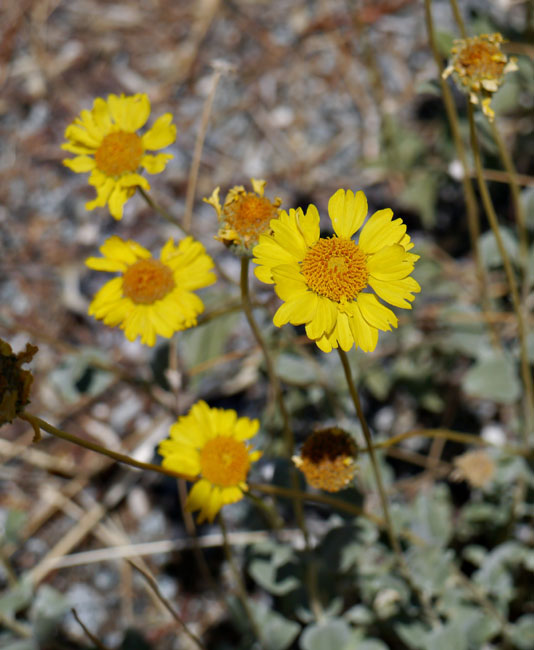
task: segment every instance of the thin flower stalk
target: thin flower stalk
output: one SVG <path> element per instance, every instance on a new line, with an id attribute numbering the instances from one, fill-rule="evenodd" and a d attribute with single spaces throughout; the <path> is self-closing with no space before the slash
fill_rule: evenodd
<path id="1" fill-rule="evenodd" d="M 219 64 L 215 68 L 211 82 L 211 89 L 205 102 L 201 118 L 201 121 L 194 148 L 193 159 L 190 170 L 187 187 L 184 220 L 184 226 L 187 231 L 191 230 L 192 215 L 201 157 L 210 116 L 217 87 L 221 77 L 228 69 L 227 67 Z"/>
<path id="2" fill-rule="evenodd" d="M 185 634 L 202 650 L 207 650 L 206 646 L 203 643 L 189 628 L 183 619 L 169 601 L 162 593 L 154 577 L 146 570 L 130 560 L 127 562 L 137 571 L 141 574 L 154 593 L 156 597 L 170 614 L 174 620 L 178 623 Z"/>
<path id="3" fill-rule="evenodd" d="M 513 307 L 517 320 L 518 334 L 520 349 L 521 374 L 525 389 L 524 403 L 525 415 L 525 424 L 523 428 L 525 445 L 527 444 L 534 421 L 534 401 L 533 386 L 527 349 L 525 321 L 516 280 L 512 266 L 501 236 L 497 216 L 484 178 L 474 116 L 474 110 L 472 104 L 468 102 L 468 111 L 470 134 L 470 138 L 479 190 L 487 217 L 496 240 L 497 245 L 503 264 L 510 291 Z"/>
<path id="4" fill-rule="evenodd" d="M 192 476 L 170 470 L 155 464 L 138 461 L 131 457 L 111 450 L 107 448 L 74 435 L 57 428 L 38 417 L 25 412 L 18 417 L 29 423 L 36 432 L 41 429 L 54 436 L 90 450 L 109 457 L 121 463 L 140 469 L 144 469 L 157 472 L 177 479 L 196 480 Z"/>
<path id="5" fill-rule="evenodd" d="M 294 446 L 294 436 L 291 427 L 289 414 L 284 401 L 280 383 L 275 371 L 274 364 L 268 347 L 266 344 L 260 329 L 254 317 L 249 288 L 249 269 L 250 259 L 247 257 L 241 257 L 241 270 L 240 281 L 243 311 L 246 317 L 254 337 L 262 351 L 269 381 L 272 390 L 283 421 L 283 432 L 286 448 L 286 452 L 289 457 L 293 454 Z"/>
<path id="6" fill-rule="evenodd" d="M 423 437 L 435 439 L 443 439 L 468 445 L 473 445 L 496 448 L 505 454 L 520 456 L 530 459 L 534 459 L 534 450 L 527 448 L 518 447 L 498 444 L 485 439 L 477 435 L 470 434 L 444 429 L 417 429 L 394 436 L 384 441 L 378 442 L 372 445 L 374 450 L 388 449 L 397 445 L 402 441 L 416 437 Z M 361 449 L 359 453 L 368 453 L 366 449 Z"/>
<path id="7" fill-rule="evenodd" d="M 168 212 L 165 208 L 155 201 L 143 187 L 137 186 L 138 191 L 149 207 L 157 213 L 164 219 L 181 230 L 184 235 L 190 234 L 179 221 Z"/>
<path id="8" fill-rule="evenodd" d="M 425 19 L 431 48 L 438 71 L 438 78 L 455 148 L 462 167 L 462 185 L 466 203 L 467 219 L 471 248 L 473 253 L 478 292 L 480 297 L 482 311 L 488 330 L 492 344 L 497 349 L 501 348 L 500 338 L 495 324 L 489 316 L 491 308 L 487 290 L 486 272 L 482 260 L 479 247 L 480 226 L 477 202 L 471 181 L 467 158 L 460 130 L 459 121 L 452 94 L 446 81 L 443 76 L 442 58 L 437 46 L 431 11 L 431 0 L 425 0 Z"/>
<path id="9" fill-rule="evenodd" d="M 384 486 L 377 458 L 373 446 L 371 434 L 361 405 L 356 387 L 353 380 L 349 362 L 346 352 L 341 348 L 337 348 L 345 375 L 350 394 L 360 422 L 365 440 L 378 490 L 384 516 L 385 527 L 400 570 L 411 589 L 416 594 L 428 621 L 434 624 L 438 622 L 437 616 L 433 611 L 427 598 L 415 583 L 412 578 L 394 529 L 389 509 L 388 500 Z"/>
<path id="10" fill-rule="evenodd" d="M 517 222 L 519 241 L 519 253 L 523 276 L 523 281 L 521 291 L 522 302 L 525 306 L 528 292 L 528 249 L 529 245 L 528 238 L 528 233 L 526 223 L 526 216 L 523 204 L 521 200 L 517 172 L 495 121 L 490 123 L 493 137 L 496 143 L 504 166 L 507 173 Z M 525 307 L 525 319 L 527 316 L 527 311 Z"/>
<path id="11" fill-rule="evenodd" d="M 283 432 L 287 455 L 291 458 L 294 448 L 294 436 L 291 426 L 290 417 L 285 404 L 280 383 L 275 371 L 272 357 L 254 317 L 249 289 L 249 271 L 250 257 L 241 257 L 241 290 L 243 310 L 253 334 L 263 353 L 270 385 L 274 393 L 283 422 Z M 318 620 L 322 617 L 322 610 L 319 600 L 315 574 L 309 562 L 306 579 L 311 605 L 315 615 Z M 302 502 L 296 498 L 294 502 L 294 510 L 297 523 L 302 532 L 304 541 L 308 554 L 311 554 L 311 545 L 303 511 Z M 298 489 L 298 478 L 296 470 L 293 466 L 290 471 L 292 489 Z"/>
<path id="12" fill-rule="evenodd" d="M 354 384 L 347 354 L 340 348 L 338 348 L 340 358 L 351 397 L 361 425 L 377 486 L 390 543 L 397 557 L 399 564 L 403 564 L 402 554 L 400 546 L 394 531 L 390 515 L 387 497 L 383 483 L 380 470 L 374 448 L 370 431 L 362 409 L 357 390 Z"/>

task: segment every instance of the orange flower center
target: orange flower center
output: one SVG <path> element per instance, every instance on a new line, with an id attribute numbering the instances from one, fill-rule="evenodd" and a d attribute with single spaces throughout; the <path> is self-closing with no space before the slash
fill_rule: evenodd
<path id="1" fill-rule="evenodd" d="M 124 274 L 123 279 L 123 295 L 138 304 L 151 304 L 167 295 L 175 286 L 172 270 L 167 266 L 158 260 L 150 259 L 138 261 L 128 268 Z"/>
<path id="2" fill-rule="evenodd" d="M 104 137 L 100 146 L 95 153 L 95 162 L 99 170 L 109 176 L 118 176 L 127 172 L 133 172 L 137 170 L 144 152 L 144 148 L 140 137 L 134 133 L 130 133 L 122 131 L 118 131 L 109 134 Z"/>
<path id="3" fill-rule="evenodd" d="M 313 291 L 334 301 L 338 302 L 343 299 L 352 300 L 361 290 L 367 286 L 368 274 L 365 255 L 355 243 L 351 240 L 334 237 L 332 238 L 320 238 L 316 244 L 308 251 L 302 263 L 301 270 L 307 284 Z"/>
<path id="4" fill-rule="evenodd" d="M 221 487 L 231 487 L 236 486 L 245 481 L 250 467 L 250 462 L 247 448 L 244 443 L 228 436 L 218 436 L 205 444 L 200 453 L 201 474 L 208 482 Z"/>
<path id="5" fill-rule="evenodd" d="M 271 201 L 264 197 L 260 197 L 253 193 L 244 193 L 231 203 L 225 206 L 223 214 L 226 228 L 230 228 L 236 232 L 246 244 L 250 241 L 257 241 L 260 234 L 264 233 L 268 228 L 270 221 L 278 216 L 278 211 Z"/>
<path id="6" fill-rule="evenodd" d="M 457 56 L 459 67 L 464 68 L 464 74 L 472 80 L 494 79 L 497 80 L 502 76 L 503 70 L 506 64 L 506 59 L 498 46 L 490 42 L 477 40 L 477 41 L 465 45 L 460 51 Z"/>

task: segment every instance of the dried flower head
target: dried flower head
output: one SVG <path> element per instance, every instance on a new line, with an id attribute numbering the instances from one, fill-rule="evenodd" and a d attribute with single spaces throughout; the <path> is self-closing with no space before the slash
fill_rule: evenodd
<path id="1" fill-rule="evenodd" d="M 474 487 L 482 488 L 490 482 L 495 472 L 495 463 L 485 450 L 476 450 L 467 452 L 459 456 L 454 459 L 455 470 L 453 473 L 453 478 L 461 480 L 466 480 Z"/>
<path id="2" fill-rule="evenodd" d="M 340 428 L 331 427 L 315 431 L 309 436 L 302 447 L 300 456 L 294 456 L 293 461 L 305 476 L 308 483 L 313 487 L 330 492 L 336 492 L 346 487 L 353 479 L 357 466 L 355 462 L 357 455 L 357 447 L 351 436 Z"/>
<path id="3" fill-rule="evenodd" d="M 250 256 L 253 247 L 257 244 L 259 236 L 263 233 L 270 231 L 269 222 L 278 216 L 281 199 L 277 197 L 273 202 L 264 196 L 265 180 L 251 179 L 253 191 L 248 193 L 243 186 L 236 186 L 230 189 L 222 206 L 219 197 L 220 188 L 216 187 L 209 198 L 203 199 L 216 210 L 219 223 L 219 230 L 216 238 L 232 249 L 237 254 L 243 256 Z"/>
<path id="4" fill-rule="evenodd" d="M 211 408 L 202 400 L 193 405 L 188 414 L 180 417 L 176 423 L 171 426 L 169 438 L 160 443 L 159 452 L 163 457 L 162 465 L 169 469 L 198 478 L 187 497 L 186 507 L 189 511 L 200 510 L 197 522 L 201 523 L 206 519 L 211 522 L 219 510 L 225 505 L 239 501 L 248 487 L 246 481 L 251 464 L 261 457 L 261 451 L 253 451 L 247 441 L 255 435 L 259 427 L 259 421 L 237 416 L 234 410 Z"/>
<path id="5" fill-rule="evenodd" d="M 146 124 L 150 114 L 150 102 L 146 94 L 127 96 L 110 94 L 107 99 L 95 98 L 92 110 L 83 110 L 78 118 L 66 128 L 65 137 L 68 141 L 62 145 L 62 149 L 78 155 L 74 158 L 64 160 L 63 164 L 78 173 L 91 172 L 89 183 L 97 190 L 97 197 L 85 205 L 88 210 L 108 204 L 112 216 L 119 221 L 122 217 L 124 204 L 135 192 L 136 186 L 149 191 L 150 186 L 146 178 L 140 174 L 143 169 L 150 174 L 155 174 L 163 171 L 172 155 L 162 153 L 153 155 L 146 152 L 165 148 L 176 140 L 176 128 L 172 123 L 172 115 L 167 113 L 158 118 L 150 129 L 141 136 L 136 132 Z"/>
<path id="6" fill-rule="evenodd" d="M 29 396 L 33 377 L 30 371 L 22 369 L 22 365 L 31 361 L 38 349 L 36 346 L 27 343 L 25 350 L 15 355 L 8 343 L 0 338 L 0 426 L 13 421 L 24 409 L 29 402 Z"/>
<path id="7" fill-rule="evenodd" d="M 350 190 L 339 189 L 329 200 L 328 211 L 335 234 L 331 237 L 320 237 L 320 215 L 315 205 L 309 205 L 305 214 L 302 209 L 282 211 L 278 219 L 271 221 L 272 233 L 260 235 L 259 243 L 254 249 L 255 275 L 260 281 L 274 285 L 275 291 L 283 303 L 274 315 L 273 322 L 278 328 L 289 322 L 294 325 L 305 325 L 307 335 L 325 353 L 339 347 L 347 352 L 354 344 L 366 352 L 374 350 L 377 344 L 379 330 L 387 331 L 398 324 L 397 316 L 377 298 L 403 309 L 411 309 L 412 294 L 420 291 L 420 286 L 411 276 L 418 255 L 412 253 L 413 244 L 401 219 L 393 219 L 392 209 L 382 209 L 371 215 L 364 225 L 368 210 L 367 200 L 362 190 L 355 194 Z M 352 237 L 360 229 L 358 244 Z"/>
<path id="8" fill-rule="evenodd" d="M 87 267 L 98 271 L 119 272 L 119 276 L 106 283 L 96 294 L 89 308 L 89 313 L 109 326 L 120 325 L 131 342 L 141 335 L 141 342 L 151 346 L 155 344 L 157 334 L 169 339 L 176 332 L 196 325 L 196 318 L 204 309 L 204 305 L 194 291 L 213 284 L 216 278 L 212 270 L 214 263 L 202 244 L 189 236 L 176 245 L 170 238 L 162 249 L 159 260 L 154 258 L 148 250 L 132 240 L 125 241 L 117 236 L 111 236 L 100 248 L 103 258 L 91 257 L 86 260 Z"/>
<path id="9" fill-rule="evenodd" d="M 491 107 L 491 98 L 503 82 L 506 73 L 517 70 L 516 59 L 507 57 L 500 49 L 504 37 L 499 33 L 481 35 L 464 39 L 455 40 L 451 53 L 451 62 L 441 75 L 445 78 L 452 74 L 459 88 L 469 94 L 470 101 L 474 104 L 481 103 L 483 113 L 492 121 L 495 113 Z"/>

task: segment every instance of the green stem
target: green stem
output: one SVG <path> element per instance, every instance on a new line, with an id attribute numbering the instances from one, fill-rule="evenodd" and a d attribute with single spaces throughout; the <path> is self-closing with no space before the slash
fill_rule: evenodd
<path id="1" fill-rule="evenodd" d="M 290 417 L 286 407 L 280 383 L 276 374 L 272 357 L 254 317 L 249 289 L 249 269 L 250 261 L 248 257 L 242 257 L 240 280 L 243 310 L 253 334 L 263 354 L 270 385 L 274 393 L 283 422 L 283 432 L 287 454 L 291 459 L 294 449 L 294 437 L 290 421 Z M 306 578 L 311 607 L 317 620 L 322 619 L 322 610 L 318 593 L 316 575 L 311 562 L 306 562 Z M 302 502 L 296 498 L 294 502 L 294 510 L 297 523 L 302 532 L 308 557 L 312 558 L 312 549 L 302 507 Z M 291 467 L 290 472 L 292 489 L 298 489 L 298 475 L 295 467 Z"/>
<path id="2" fill-rule="evenodd" d="M 467 33 L 463 19 L 456 0 L 450 0 L 451 8 L 456 22 L 461 35 L 463 39 L 467 38 Z"/>
<path id="3" fill-rule="evenodd" d="M 144 469 L 157 472 L 175 478 L 179 478 L 191 481 L 197 480 L 196 478 L 169 470 L 161 466 L 150 463 L 146 463 L 138 461 L 131 457 L 111 450 L 107 448 L 61 430 L 41 419 L 26 412 L 19 415 L 19 417 L 31 424 L 35 431 L 41 429 L 59 438 L 109 457 L 117 461 L 139 469 Z"/>
<path id="4" fill-rule="evenodd" d="M 521 456 L 534 459 L 534 450 L 500 445 L 486 440 L 480 437 L 475 435 L 452 431 L 447 429 L 423 429 L 411 431 L 397 435 L 385 441 L 373 444 L 373 449 L 386 449 L 395 445 L 404 440 L 415 437 L 439 438 L 462 443 L 469 445 L 474 445 L 490 447 L 494 447 L 507 454 Z M 361 450 L 364 453 L 368 450 Z"/>
<path id="5" fill-rule="evenodd" d="M 520 196 L 520 190 L 517 178 L 517 173 L 511 157 L 506 147 L 495 120 L 489 122 L 492 132 L 493 137 L 497 145 L 503 164 L 508 175 L 513 204 L 517 222 L 519 237 L 519 248 L 520 260 L 523 273 L 522 300 L 525 305 L 528 292 L 528 271 L 527 267 L 528 261 L 528 236 L 525 211 Z"/>
<path id="6" fill-rule="evenodd" d="M 466 153 L 461 134 L 458 116 L 456 110 L 453 97 L 446 81 L 442 76 L 443 71 L 441 55 L 437 46 L 431 11 L 431 0 L 425 0 L 425 20 L 431 48 L 438 71 L 443 100 L 455 148 L 462 167 L 462 184 L 466 205 L 468 227 L 471 246 L 475 263 L 477 286 L 481 301 L 482 310 L 488 329 L 493 346 L 497 349 L 501 348 L 500 340 L 495 324 L 488 316 L 491 310 L 487 289 L 486 273 L 479 250 L 479 241 L 480 229 L 477 203 L 470 176 Z"/>
<path id="7" fill-rule="evenodd" d="M 468 101 L 468 113 L 470 133 L 470 141 L 473 154 L 477 179 L 482 202 L 497 244 L 498 249 L 502 259 L 506 277 L 508 282 L 513 307 L 517 320 L 518 334 L 520 349 L 521 373 L 525 389 L 525 416 L 524 437 L 525 445 L 528 443 L 534 420 L 534 400 L 532 380 L 527 352 L 526 331 L 519 293 L 513 269 L 501 236 L 497 216 L 484 177 L 474 117 L 474 110 L 472 104 Z"/>
<path id="8" fill-rule="evenodd" d="M 168 600 L 161 592 L 155 578 L 146 570 L 129 559 L 128 563 L 137 571 L 141 574 L 156 596 L 173 618 L 180 626 L 185 634 L 202 650 L 208 650 L 202 642 L 189 628 L 185 622 Z"/>
<path id="9" fill-rule="evenodd" d="M 346 353 L 339 347 L 338 351 L 345 375 L 350 394 L 360 422 L 370 460 L 378 490 L 390 543 L 395 553 L 400 564 L 402 564 L 402 554 L 400 546 L 394 531 L 390 515 L 388 502 L 370 432 L 353 380 L 349 362 Z"/>
<path id="10" fill-rule="evenodd" d="M 294 450 L 294 436 L 291 427 L 289 414 L 285 405 L 280 384 L 274 368 L 274 364 L 269 350 L 254 317 L 249 290 L 249 282 L 248 278 L 250 261 L 248 257 L 241 257 L 241 270 L 240 279 L 242 302 L 242 307 L 250 327 L 255 339 L 262 351 L 267 372 L 270 384 L 274 393 L 279 410 L 283 420 L 283 433 L 286 446 L 286 453 L 290 458 Z"/>
<path id="11" fill-rule="evenodd" d="M 318 493 L 314 494 L 307 493 L 302 491 L 269 484 L 248 483 L 250 490 L 256 490 L 264 494 L 281 497 L 289 499 L 296 499 L 331 507 L 339 511 L 347 513 L 356 517 L 362 517 L 369 520 L 379 528 L 386 529 L 386 524 L 383 519 L 372 514 L 347 501 L 343 501 L 327 495 Z M 412 533 L 408 531 L 401 531 L 400 536 L 409 541 L 417 545 L 424 545 L 423 540 Z"/>
<path id="12" fill-rule="evenodd" d="M 411 589 L 417 596 L 428 620 L 437 624 L 437 617 L 431 608 L 425 595 L 413 581 L 409 568 L 404 557 L 397 537 L 395 533 L 389 510 L 389 505 L 371 435 L 352 376 L 349 361 L 346 352 L 338 347 L 339 355 L 343 368 L 351 397 L 359 419 L 369 455 L 383 511 L 386 530 L 400 570 Z"/>
<path id="13" fill-rule="evenodd" d="M 164 207 L 154 201 L 148 193 L 142 188 L 138 186 L 138 190 L 141 195 L 149 206 L 162 217 L 167 221 L 173 225 L 179 228 L 184 234 L 188 234 L 188 233 L 176 218 L 171 215 Z"/>

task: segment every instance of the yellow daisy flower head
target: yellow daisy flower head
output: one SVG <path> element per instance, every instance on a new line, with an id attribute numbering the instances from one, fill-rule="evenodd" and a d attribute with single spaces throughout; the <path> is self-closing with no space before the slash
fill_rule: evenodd
<path id="1" fill-rule="evenodd" d="M 89 313 L 111 327 L 119 325 L 131 342 L 140 336 L 143 343 L 153 347 L 157 335 L 169 338 L 176 332 L 196 325 L 196 318 L 204 309 L 204 304 L 193 291 L 214 284 L 216 277 L 212 271 L 213 261 L 202 244 L 188 236 L 176 245 L 170 238 L 161 251 L 159 260 L 153 258 L 148 250 L 132 240 L 125 241 L 117 236 L 111 236 L 100 248 L 103 257 L 91 257 L 86 260 L 87 267 L 100 271 L 119 272 L 119 276 L 109 281 L 98 291 L 89 307 Z"/>
<path id="2" fill-rule="evenodd" d="M 260 281 L 274 285 L 276 293 L 284 302 L 274 315 L 273 322 L 279 327 L 289 322 L 294 325 L 305 325 L 307 335 L 324 353 L 339 347 L 347 352 L 354 344 L 366 352 L 375 350 L 379 330 L 387 331 L 397 326 L 397 318 L 393 312 L 379 301 L 377 297 L 397 307 L 411 309 L 412 294 L 420 291 L 420 286 L 410 275 L 419 256 L 409 252 L 413 245 L 400 218 L 393 220 L 393 212 L 389 209 L 379 210 L 371 216 L 361 230 L 357 244 L 352 238 L 364 222 L 368 208 L 364 193 L 340 189 L 329 199 L 328 210 L 335 235 L 327 238 L 320 236 L 318 209 L 310 204 L 305 214 L 301 208 L 282 211 L 278 219 L 271 221 L 272 234 L 263 234 L 254 250 L 255 274 Z"/>
<path id="3" fill-rule="evenodd" d="M 216 239 L 222 242 L 240 256 L 251 256 L 252 248 L 257 244 L 259 236 L 269 230 L 270 221 L 278 216 L 281 199 L 277 197 L 273 202 L 264 196 L 265 180 L 251 179 L 253 191 L 248 193 L 243 186 L 235 186 L 229 190 L 222 206 L 219 197 L 220 188 L 216 187 L 209 198 L 204 198 L 216 211 L 220 226 Z"/>
<path id="4" fill-rule="evenodd" d="M 200 510 L 198 517 L 199 524 L 206 520 L 211 522 L 222 507 L 240 500 L 247 489 L 246 480 L 251 464 L 261 457 L 261 451 L 253 451 L 247 441 L 255 435 L 259 427 L 259 420 L 238 416 L 234 410 L 211 408 L 202 400 L 193 405 L 188 414 L 179 418 L 176 423 L 171 426 L 169 438 L 160 443 L 159 452 L 163 457 L 162 466 L 172 470 L 198 478 L 191 490 L 186 501 L 186 508 L 190 511 Z"/>
<path id="5" fill-rule="evenodd" d="M 63 164 L 78 173 L 91 172 L 89 184 L 95 187 L 98 196 L 85 205 L 88 210 L 108 205 L 112 216 L 119 221 L 122 217 L 124 205 L 138 187 L 149 190 L 150 186 L 146 178 L 139 173 L 143 169 L 151 175 L 162 172 L 173 155 L 169 154 L 152 155 L 146 152 L 165 148 L 176 140 L 176 128 L 172 123 L 172 115 L 167 113 L 158 118 L 152 127 L 141 136 L 136 132 L 146 124 L 150 114 L 150 102 L 146 93 L 127 96 L 110 94 L 107 99 L 95 98 L 92 110 L 85 110 L 66 128 L 65 137 L 68 141 L 61 146 L 65 150 L 78 155 L 74 158 L 63 160 Z"/>
<path id="6" fill-rule="evenodd" d="M 495 113 L 491 107 L 491 98 L 503 82 L 505 74 L 518 69 L 515 58 L 510 59 L 500 50 L 504 39 L 500 33 L 482 34 L 478 36 L 455 40 L 451 53 L 450 63 L 442 75 L 444 79 L 452 74 L 458 87 L 469 94 L 470 100 L 476 106 L 480 101 L 484 114 L 492 121 Z"/>
<path id="7" fill-rule="evenodd" d="M 313 487 L 331 492 L 337 492 L 347 487 L 353 479 L 357 466 L 355 462 L 357 455 L 357 448 L 355 442 L 349 434 L 336 426 L 324 429 L 318 430 L 309 436 L 302 447 L 300 456 L 294 456 L 293 461 L 305 476 L 308 483 Z"/>
<path id="8" fill-rule="evenodd" d="M 25 350 L 15 355 L 8 343 L 0 338 L 0 425 L 11 422 L 22 413 L 29 400 L 30 389 L 33 381 L 33 377 L 30 371 L 22 369 L 22 365 L 31 361 L 38 349 L 37 347 L 28 343 Z"/>

